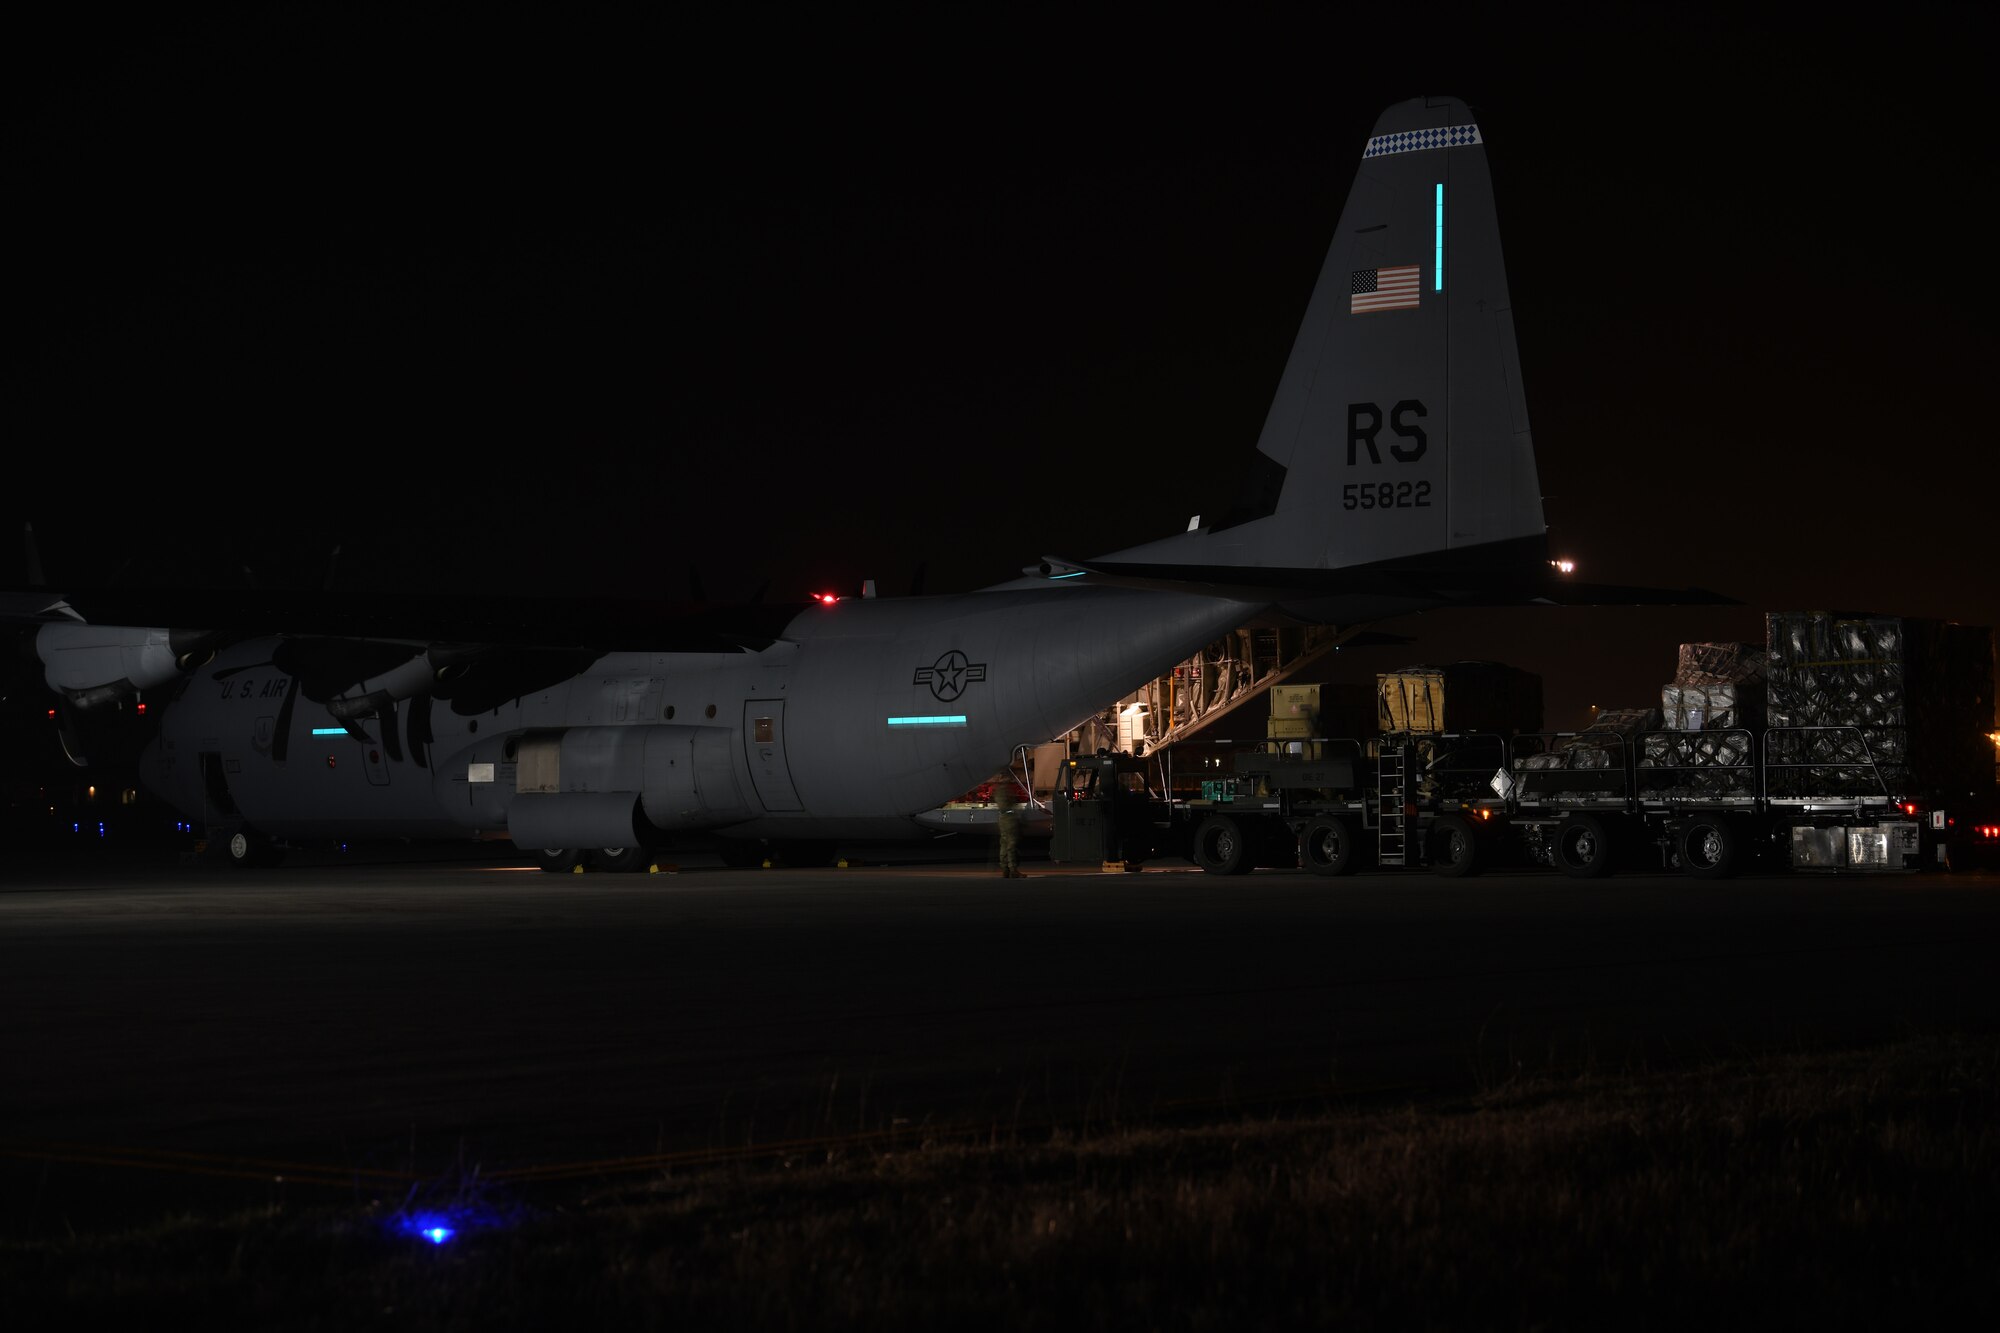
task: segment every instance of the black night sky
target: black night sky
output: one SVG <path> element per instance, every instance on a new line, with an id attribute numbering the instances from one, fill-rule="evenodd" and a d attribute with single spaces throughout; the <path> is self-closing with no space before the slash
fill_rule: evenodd
<path id="1" fill-rule="evenodd" d="M 1333 5 L 1224 18 L 1151 10 L 1080 24 L 1054 13 L 908 11 L 864 21 L 842 10 L 751 9 L 733 21 L 577 19 L 567 11 L 269 5 L 18 25 L 7 43 L 7 523 L 32 521 L 52 585 L 318 587 L 337 545 L 336 588 L 687 597 L 693 568 L 710 599 L 800 598 L 815 588 L 950 591 L 1004 579 L 1044 553 L 1096 554 L 1175 531 L 1234 484 L 1251 451 L 1370 126 L 1386 104 L 1430 92 L 1470 101 L 1488 138 L 1552 542 L 1596 581 L 1716 588 L 1743 607 L 1435 613 L 1386 626 L 1419 640 L 1357 661 L 1356 678 L 1408 662 L 1491 656 L 1544 674 L 1552 725 L 1577 725 L 1582 707 L 1655 703 L 1683 639 L 1761 639 L 1765 609 L 1849 609 L 2000 624 L 1994 537 L 1993 299 L 1986 57 L 1968 7 L 1897 8 L 1862 24 L 1748 24 L 1725 9 L 1495 9 L 1357 26 Z"/>

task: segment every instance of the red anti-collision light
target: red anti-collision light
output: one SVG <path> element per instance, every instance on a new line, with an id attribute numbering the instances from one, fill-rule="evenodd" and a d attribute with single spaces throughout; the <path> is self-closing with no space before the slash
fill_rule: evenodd
<path id="1" fill-rule="evenodd" d="M 814 599 L 825 605 L 830 605 L 836 603 L 839 599 L 837 595 L 829 592 L 821 592 L 813 595 Z"/>

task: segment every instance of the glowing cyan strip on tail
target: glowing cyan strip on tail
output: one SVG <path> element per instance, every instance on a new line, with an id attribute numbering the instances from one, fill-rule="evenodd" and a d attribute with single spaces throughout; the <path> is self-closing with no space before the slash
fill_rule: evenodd
<path id="1" fill-rule="evenodd" d="M 1435 283 L 1435 290 L 1441 291 L 1444 284 L 1444 187 L 1441 182 L 1436 185 L 1435 226 L 1435 257 L 1434 261 Z"/>

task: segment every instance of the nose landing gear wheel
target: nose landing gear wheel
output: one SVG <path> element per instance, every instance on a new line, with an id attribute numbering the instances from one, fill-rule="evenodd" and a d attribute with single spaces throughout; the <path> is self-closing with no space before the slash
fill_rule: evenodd
<path id="1" fill-rule="evenodd" d="M 276 866 L 284 859 L 284 849 L 258 835 L 237 829 L 225 843 L 225 852 L 232 867 L 242 869 Z"/>

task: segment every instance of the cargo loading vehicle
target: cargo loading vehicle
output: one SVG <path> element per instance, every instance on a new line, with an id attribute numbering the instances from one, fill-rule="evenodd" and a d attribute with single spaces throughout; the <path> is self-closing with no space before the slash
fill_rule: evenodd
<path id="1" fill-rule="evenodd" d="M 1992 634 L 1984 628 L 1861 613 L 1770 613 L 1765 644 L 1681 644 L 1679 667 L 1659 706 L 1605 711 L 1582 732 L 1543 731 L 1538 679 L 1496 662 L 1462 662 L 1379 674 L 1375 735 L 1322 736 L 1314 685 L 1273 687 L 1266 737 L 1231 751 L 1226 775 L 1201 758 L 1199 787 L 1133 781 L 1146 767 L 1116 754 L 1077 759 L 1054 806 L 1053 859 L 1123 861 L 1178 854 L 1218 876 L 1293 865 L 1330 877 L 1372 867 L 1465 875 L 1486 868 L 1546 866 L 1580 878 L 1645 868 L 1719 879 L 1747 869 L 1868 873 L 2000 864 L 2000 802 L 1995 802 Z"/>

